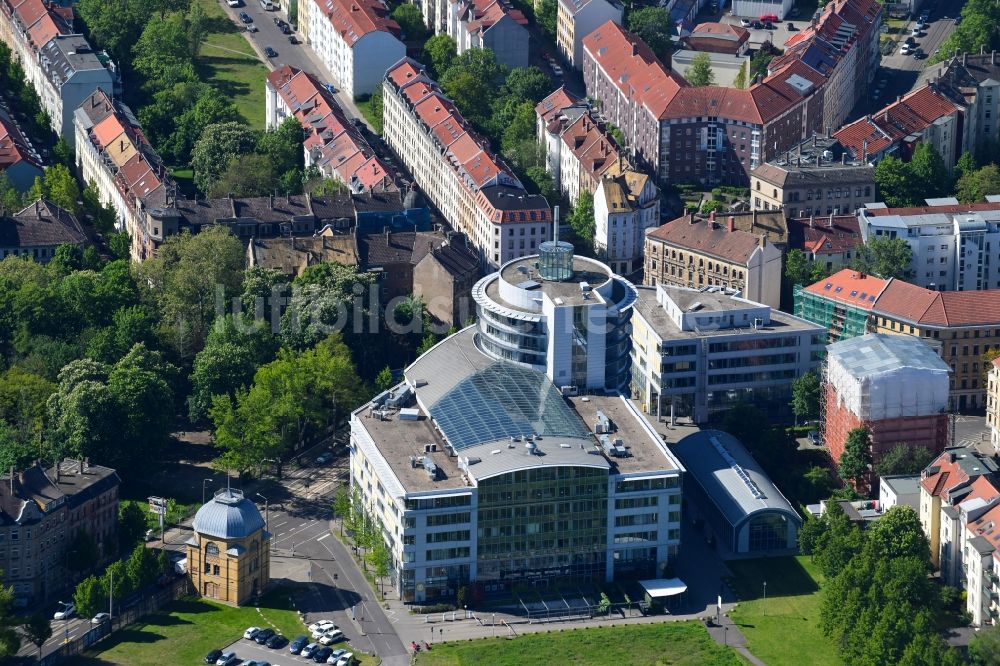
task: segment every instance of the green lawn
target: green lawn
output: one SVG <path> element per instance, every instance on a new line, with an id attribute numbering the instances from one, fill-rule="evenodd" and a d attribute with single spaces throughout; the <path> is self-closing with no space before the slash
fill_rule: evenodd
<path id="1" fill-rule="evenodd" d="M 416 659 L 417 666 L 458 666 L 468 664 L 496 666 L 523 666 L 527 664 L 574 664 L 578 666 L 616 664 L 635 666 L 662 664 L 689 666 L 739 665 L 745 663 L 735 651 L 715 644 L 699 622 L 670 623 L 593 628 L 524 635 L 513 639 L 484 639 L 462 642 L 435 644 L 430 652 L 421 652 Z"/>
<path id="2" fill-rule="evenodd" d="M 355 99 L 355 104 L 364 117 L 367 122 L 375 129 L 377 134 L 381 134 L 382 127 L 376 118 L 372 110 L 371 105 L 370 97 L 367 96 L 363 99 Z"/>
<path id="3" fill-rule="evenodd" d="M 823 576 L 807 556 L 729 561 L 727 565 L 734 575 L 733 585 L 742 600 L 730 616 L 747 638 L 749 650 L 770 666 L 799 666 L 806 663 L 812 666 L 842 665 L 833 642 L 824 635 L 819 627 L 820 601 L 819 588 Z M 767 581 L 766 600 L 762 599 L 765 581 Z"/>
<path id="4" fill-rule="evenodd" d="M 207 21 L 207 34 L 196 64 L 200 75 L 205 82 L 213 86 L 233 101 L 240 113 L 252 127 L 262 129 L 264 125 L 264 83 L 268 70 L 261 62 L 232 19 L 227 16 L 217 0 L 198 0 L 204 8 Z"/>

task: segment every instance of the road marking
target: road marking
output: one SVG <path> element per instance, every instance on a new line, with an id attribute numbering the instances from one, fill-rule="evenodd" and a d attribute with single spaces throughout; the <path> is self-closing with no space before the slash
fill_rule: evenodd
<path id="1" fill-rule="evenodd" d="M 317 541 L 321 541 L 331 535 L 328 533 L 326 534 L 324 534 L 324 535 L 317 538 Z"/>

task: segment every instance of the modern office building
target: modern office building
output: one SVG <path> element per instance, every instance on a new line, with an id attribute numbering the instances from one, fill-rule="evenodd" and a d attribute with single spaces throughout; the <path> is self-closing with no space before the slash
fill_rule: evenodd
<path id="1" fill-rule="evenodd" d="M 870 438 L 870 453 L 874 463 L 878 463 L 884 454 L 899 445 L 925 449 L 935 454 L 943 450 L 949 442 L 948 387 L 949 368 L 924 340 L 906 335 L 868 334 L 828 345 L 824 392 L 823 441 L 835 462 L 839 462 L 851 431 L 867 427 Z"/>
<path id="2" fill-rule="evenodd" d="M 825 331 L 819 326 L 767 306 L 738 297 L 719 288 L 695 289 L 660 284 L 655 287 L 639 287 L 632 322 L 632 393 L 645 412 L 658 418 L 685 418 L 701 424 L 741 402 L 750 402 L 765 411 L 777 414 L 787 414 L 792 381 L 820 365 L 825 347 Z"/>
<path id="3" fill-rule="evenodd" d="M 912 253 L 908 279 L 919 286 L 940 291 L 968 291 L 1000 288 L 1000 265 L 995 248 L 1000 247 L 1000 193 L 989 195 L 984 203 L 961 204 L 954 198 L 927 200 L 925 207 L 891 208 L 882 203 L 870 203 L 857 211 L 861 232 L 867 242 L 877 237 L 902 238 L 910 246 Z"/>
<path id="4" fill-rule="evenodd" d="M 660 577 L 676 554 L 680 543 L 682 467 L 655 431 L 626 397 L 601 391 L 591 395 L 566 396 L 543 372 L 494 358 L 481 350 L 481 334 L 470 326 L 440 342 L 404 370 L 404 382 L 354 412 L 351 419 L 351 481 L 356 500 L 378 524 L 391 553 L 390 578 L 405 602 L 420 602 L 454 596 L 460 586 L 475 584 L 487 594 L 523 585 L 554 584 L 576 580 L 611 581 L 620 576 Z"/>
<path id="5" fill-rule="evenodd" d="M 573 254 L 573 245 L 555 240 L 541 244 L 540 254 L 509 262 L 477 283 L 472 292 L 478 311 L 478 345 L 486 355 L 544 373 L 556 386 L 570 390 L 625 390 L 629 379 L 629 355 L 632 309 L 636 296 L 636 287 L 598 261 Z"/>
<path id="6" fill-rule="evenodd" d="M 0 581 L 4 586 L 13 588 L 14 604 L 20 607 L 52 600 L 57 594 L 67 599 L 79 577 L 68 566 L 67 555 L 78 532 L 85 531 L 93 538 L 96 548 L 96 566 L 102 567 L 118 558 L 118 492 L 120 480 L 115 470 L 91 464 L 87 461 L 65 459 L 48 468 L 36 464 L 26 470 L 0 476 Z"/>
<path id="7" fill-rule="evenodd" d="M 801 517 L 741 443 L 730 434 L 716 430 L 704 430 L 687 436 L 669 448 L 685 468 L 683 489 L 688 510 L 704 520 L 705 528 L 715 536 L 722 556 L 783 556 L 796 551 L 798 530 L 802 524 Z"/>

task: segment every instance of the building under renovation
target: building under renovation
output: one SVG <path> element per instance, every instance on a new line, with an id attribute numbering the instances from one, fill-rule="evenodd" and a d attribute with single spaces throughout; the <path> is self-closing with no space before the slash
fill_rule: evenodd
<path id="1" fill-rule="evenodd" d="M 835 461 L 839 462 L 849 433 L 856 428 L 867 427 L 871 435 L 871 453 L 874 461 L 878 461 L 883 454 L 899 444 L 926 448 L 938 454 L 946 446 L 948 435 L 948 415 L 949 369 L 932 348 L 920 339 L 905 335 L 869 334 L 832 344 L 828 348 L 825 394 L 825 443 Z"/>

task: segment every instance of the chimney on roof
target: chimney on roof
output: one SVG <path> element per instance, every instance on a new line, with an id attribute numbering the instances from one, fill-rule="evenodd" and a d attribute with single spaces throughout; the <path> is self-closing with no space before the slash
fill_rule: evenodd
<path id="1" fill-rule="evenodd" d="M 983 44 L 981 44 L 980 51 L 980 55 L 984 55 L 985 53 L 985 45 Z"/>
<path id="2" fill-rule="evenodd" d="M 270 194 L 268 198 L 269 200 L 269 209 L 273 211 L 274 205 L 274 195 Z"/>
<path id="3" fill-rule="evenodd" d="M 695 211 L 690 209 L 689 214 L 689 224 L 693 224 L 692 225 L 696 223 L 695 215 Z"/>
<path id="4" fill-rule="evenodd" d="M 638 45 L 636 42 L 632 42 L 632 56 L 634 57 L 638 55 Z"/>
<path id="5" fill-rule="evenodd" d="M 842 165 L 846 165 L 847 158 L 847 154 L 846 151 L 841 154 L 841 163 Z"/>
<path id="6" fill-rule="evenodd" d="M 832 138 L 832 126 L 828 125 L 827 124 L 826 131 L 826 138 L 828 139 Z"/>
<path id="7" fill-rule="evenodd" d="M 828 228 L 832 229 L 834 226 L 834 213 L 829 214 L 828 223 Z"/>
<path id="8" fill-rule="evenodd" d="M 82 458 L 81 458 L 77 460 L 77 470 L 78 474 L 82 475 L 84 471 L 84 463 Z"/>
<path id="9" fill-rule="evenodd" d="M 760 234 L 759 239 L 759 245 L 761 248 L 765 248 L 767 244 L 766 235 L 767 234 Z"/>
<path id="10" fill-rule="evenodd" d="M 716 216 L 716 211 L 712 210 L 709 215 L 709 219 L 711 222 L 715 222 Z"/>
<path id="11" fill-rule="evenodd" d="M 388 246 L 390 241 L 391 235 L 391 231 L 389 226 L 385 226 L 384 229 L 386 241 L 386 245 Z"/>
<path id="12" fill-rule="evenodd" d="M 816 148 L 817 146 L 818 137 L 817 136 L 815 132 L 813 134 L 813 148 Z"/>
<path id="13" fill-rule="evenodd" d="M 729 215 L 727 221 L 727 227 L 729 232 L 735 232 L 735 216 Z"/>
<path id="14" fill-rule="evenodd" d="M 822 155 L 819 153 L 817 153 L 816 158 L 816 166 L 819 167 L 821 166 Z"/>
<path id="15" fill-rule="evenodd" d="M 751 226 L 751 231 L 756 227 L 757 223 L 757 217 L 758 213 L 756 209 L 752 209 Z"/>
<path id="16" fill-rule="evenodd" d="M 809 219 L 809 224 L 810 228 L 814 228 L 815 224 L 815 215 L 811 212 Z"/>
<path id="17" fill-rule="evenodd" d="M 869 144 L 868 139 L 863 139 L 862 163 L 867 163 L 868 153 L 868 146 Z"/>
<path id="18" fill-rule="evenodd" d="M 36 199 L 34 203 L 34 209 L 35 215 L 37 218 L 40 214 L 39 209 L 39 203 L 40 199 Z"/>

